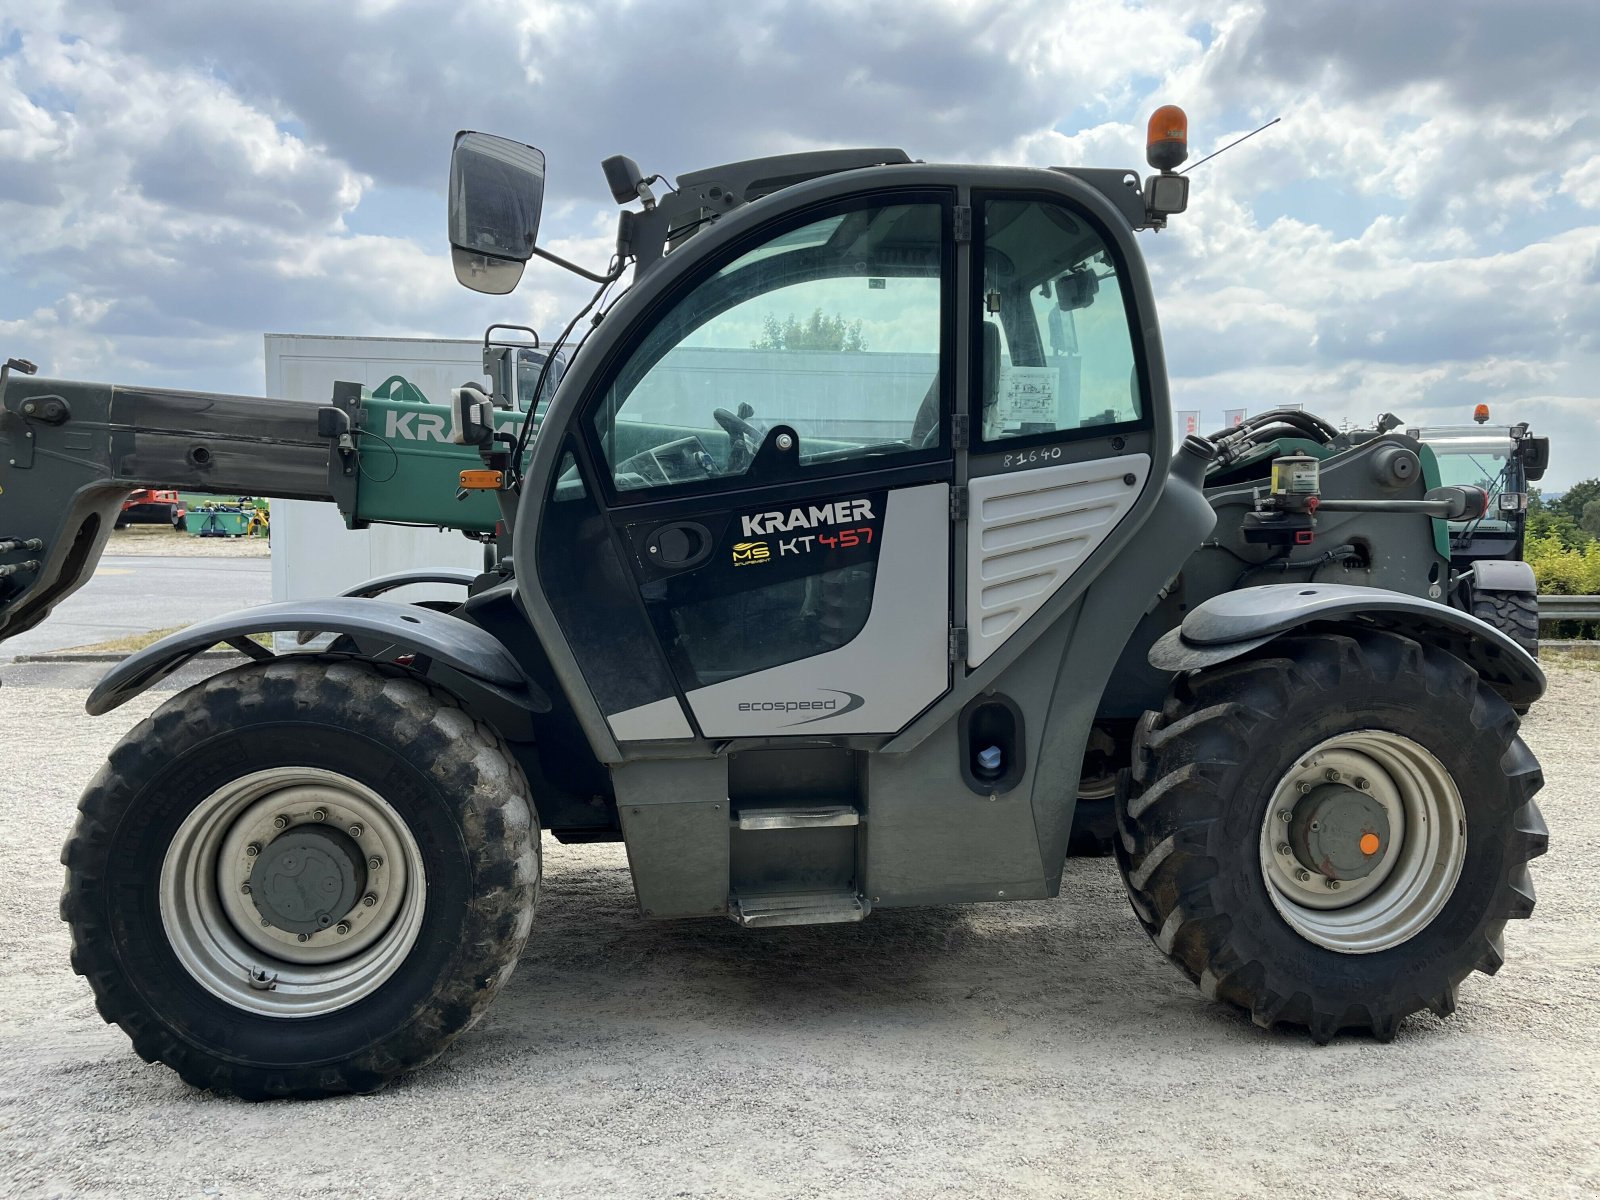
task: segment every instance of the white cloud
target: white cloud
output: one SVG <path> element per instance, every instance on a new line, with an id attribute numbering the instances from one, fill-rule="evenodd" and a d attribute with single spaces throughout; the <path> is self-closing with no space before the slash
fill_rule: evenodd
<path id="1" fill-rule="evenodd" d="M 1569 168 L 1561 174 L 1559 192 L 1585 208 L 1600 209 L 1600 154 L 1595 154 L 1583 162 Z"/>
<path id="2" fill-rule="evenodd" d="M 915 5 L 879 0 L 760 1 L 712 10 L 699 0 L 371 0 L 337 6 L 309 0 L 220 8 L 211 0 L 44 0 L 0 20 L 0 337 L 53 372 L 249 391 L 259 386 L 262 331 L 470 335 L 491 320 L 528 321 L 550 331 L 588 295 L 588 284 L 535 261 L 515 298 L 477 298 L 454 285 L 441 234 L 443 170 L 454 130 L 485 127 L 543 145 L 552 164 L 544 239 L 556 253 L 596 268 L 609 258 L 616 217 L 593 163 L 618 151 L 670 176 L 715 162 L 826 145 L 897 145 L 924 159 L 1141 167 L 1144 118 L 1156 102 L 1189 107 L 1195 160 L 1277 114 L 1284 122 L 1199 169 L 1190 212 L 1146 240 L 1177 397 L 1219 421 L 1221 408 L 1298 400 L 1341 420 L 1393 409 L 1415 423 L 1462 413 L 1481 398 L 1560 433 L 1551 481 L 1571 482 L 1600 460 L 1600 113 L 1585 102 L 1600 44 L 1600 5 L 1554 0 L 1423 5 L 1374 0 L 943 0 Z"/>

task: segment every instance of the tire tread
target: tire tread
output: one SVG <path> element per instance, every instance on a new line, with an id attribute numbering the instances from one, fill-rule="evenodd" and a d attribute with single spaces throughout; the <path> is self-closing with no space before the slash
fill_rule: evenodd
<path id="1" fill-rule="evenodd" d="M 540 875 L 539 831 L 526 779 L 505 743 L 491 727 L 467 713 L 453 696 L 407 673 L 356 662 L 278 661 L 244 666 L 212 677 L 168 700 L 124 737 L 88 785 L 60 859 L 67 870 L 59 909 L 71 930 L 71 965 L 91 985 L 101 1017 L 125 1030 L 141 1059 L 165 1063 L 194 1087 L 252 1099 L 373 1092 L 395 1076 L 429 1063 L 478 1020 L 510 975 L 530 932 Z M 114 944 L 97 866 L 110 851 L 113 831 L 132 793 L 124 780 L 142 778 L 184 746 L 194 745 L 248 720 L 252 712 L 284 703 L 305 714 L 358 710 L 379 727 L 392 729 L 391 742 L 412 745 L 426 756 L 426 772 L 455 803 L 481 879 L 468 906 L 463 952 L 477 967 L 447 970 L 425 1009 L 393 1035 L 341 1062 L 290 1070 L 227 1062 L 172 1032 L 126 976 Z"/>

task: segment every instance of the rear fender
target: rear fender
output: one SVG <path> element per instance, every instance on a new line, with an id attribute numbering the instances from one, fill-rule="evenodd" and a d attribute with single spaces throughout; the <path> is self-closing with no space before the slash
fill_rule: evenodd
<path id="1" fill-rule="evenodd" d="M 362 659 L 402 665 L 457 696 L 476 715 L 494 724 L 507 739 L 520 740 L 531 736 L 531 715 L 550 712 L 551 700 L 525 673 L 510 651 L 490 633 L 467 620 L 413 605 L 365 598 L 336 598 L 263 605 L 196 624 L 130 656 L 111 670 L 92 691 L 85 705 L 91 716 L 106 713 L 147 689 L 213 645 L 227 641 L 254 659 L 267 660 L 278 656 L 247 639 L 253 633 L 312 631 L 348 637 Z"/>
<path id="2" fill-rule="evenodd" d="M 1326 584 L 1275 584 L 1230 591 L 1210 598 L 1189 612 L 1180 626 L 1159 638 L 1148 655 L 1152 667 L 1171 672 L 1200 669 L 1237 658 L 1281 636 L 1312 625 L 1322 630 L 1342 626 L 1389 630 L 1448 651 L 1474 668 L 1481 678 L 1515 707 L 1530 705 L 1544 694 L 1546 679 L 1536 660 L 1500 630 L 1464 612 L 1430 600 L 1377 588 Z"/>

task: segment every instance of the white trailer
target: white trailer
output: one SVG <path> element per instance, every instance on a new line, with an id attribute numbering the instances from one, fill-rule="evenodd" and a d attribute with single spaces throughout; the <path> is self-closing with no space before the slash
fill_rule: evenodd
<path id="1" fill-rule="evenodd" d="M 483 548 L 455 531 L 376 525 L 364 531 L 348 531 L 334 506 L 301 501 L 274 500 L 271 504 L 272 543 L 272 598 L 276 601 L 334 595 L 369 578 L 410 568 L 429 566 L 482 566 Z M 483 379 L 481 341 L 467 340 L 269 334 L 265 336 L 265 394 L 317 404 L 329 404 L 334 381 L 346 381 L 377 389 L 393 375 L 403 376 L 430 400 L 444 405 L 452 387 Z M 415 587 L 397 594 L 396 599 L 459 598 L 459 588 Z"/>

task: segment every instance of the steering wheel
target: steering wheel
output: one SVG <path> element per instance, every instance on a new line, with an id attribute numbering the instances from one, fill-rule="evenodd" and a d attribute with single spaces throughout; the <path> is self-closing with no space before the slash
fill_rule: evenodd
<path id="1" fill-rule="evenodd" d="M 714 419 L 728 435 L 730 440 L 730 451 L 726 474 L 742 474 L 747 471 L 760 445 L 762 435 L 758 429 L 743 418 L 724 408 L 716 408 L 713 412 Z"/>

